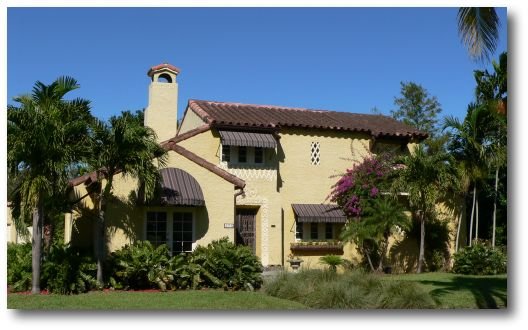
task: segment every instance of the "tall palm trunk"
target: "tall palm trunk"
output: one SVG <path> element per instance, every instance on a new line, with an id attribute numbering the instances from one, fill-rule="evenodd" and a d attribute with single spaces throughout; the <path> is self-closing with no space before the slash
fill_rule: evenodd
<path id="1" fill-rule="evenodd" d="M 495 187 L 494 206 L 493 214 L 492 237 L 492 246 L 494 249 L 495 245 L 495 241 L 496 225 L 496 221 L 497 201 L 498 183 L 499 167 L 497 167 L 495 173 Z"/>
<path id="2" fill-rule="evenodd" d="M 420 217 L 420 223 L 421 227 L 420 236 L 420 244 L 419 257 L 418 262 L 417 273 L 421 273 L 422 271 L 423 266 L 424 262 L 424 250 L 425 230 L 425 212 L 422 211 Z"/>
<path id="3" fill-rule="evenodd" d="M 383 270 L 383 259 L 386 257 L 388 249 L 388 245 L 389 245 L 388 241 L 390 234 L 391 233 L 384 233 L 384 241 L 381 243 L 382 245 L 379 263 L 377 268 L 378 272 L 382 272 Z"/>
<path id="4" fill-rule="evenodd" d="M 105 186 L 100 195 L 99 204 L 99 212 L 96 225 L 95 234 L 96 259 L 97 265 L 97 281 L 100 286 L 104 285 L 103 273 L 104 271 L 104 264 L 106 253 L 106 226 L 105 221 L 107 205 L 107 201 L 109 197 L 112 186 L 112 177 L 110 176 Z"/>
<path id="5" fill-rule="evenodd" d="M 41 266 L 42 244 L 43 215 L 43 204 L 42 197 L 38 195 L 37 206 L 34 211 L 33 215 L 33 219 L 32 252 L 32 294 L 36 294 L 40 293 L 40 280 Z"/>
<path id="6" fill-rule="evenodd" d="M 460 215 L 459 213 L 458 220 L 457 229 L 455 243 L 455 252 L 457 252 L 459 247 L 459 243 L 461 227 L 461 224 L 463 216 L 463 212 L 464 211 L 460 210 Z M 465 204 L 464 207 L 465 209 Z"/>
<path id="7" fill-rule="evenodd" d="M 475 233 L 475 240 L 478 240 L 478 236 L 479 222 L 479 212 L 478 197 L 476 200 L 476 207 L 475 226 L 476 224 Z"/>
<path id="8" fill-rule="evenodd" d="M 474 185 L 473 194 L 473 199 L 471 215 L 470 223 L 469 238 L 469 245 L 471 248 L 473 237 L 472 238 L 473 233 L 473 226 L 474 216 L 476 197 L 476 184 Z"/>

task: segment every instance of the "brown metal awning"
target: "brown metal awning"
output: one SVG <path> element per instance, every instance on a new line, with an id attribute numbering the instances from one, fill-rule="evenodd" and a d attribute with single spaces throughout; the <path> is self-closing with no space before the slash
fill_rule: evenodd
<path id="1" fill-rule="evenodd" d="M 328 204 L 292 204 L 292 207 L 296 216 L 296 221 L 301 222 L 312 222 L 335 223 L 345 223 L 347 218 L 343 211 L 336 205 Z"/>
<path id="2" fill-rule="evenodd" d="M 178 168 L 165 168 L 160 170 L 161 178 L 162 176 L 161 187 L 161 205 L 201 206 L 205 205 L 204 197 L 200 186 L 196 179 L 188 173 Z"/>
<path id="3" fill-rule="evenodd" d="M 221 141 L 223 145 L 240 146 L 254 147 L 269 148 L 276 149 L 276 141 L 274 137 L 271 133 L 263 133 L 249 132 L 235 131 L 219 130 Z"/>

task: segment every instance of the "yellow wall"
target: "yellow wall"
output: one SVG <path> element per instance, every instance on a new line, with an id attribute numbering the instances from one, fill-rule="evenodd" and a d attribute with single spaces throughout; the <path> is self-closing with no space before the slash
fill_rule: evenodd
<path id="1" fill-rule="evenodd" d="M 176 75 L 169 71 L 164 70 L 163 74 L 167 74 L 172 77 L 173 82 L 169 83 L 163 82 L 158 82 L 159 73 L 155 73 L 153 81 L 149 84 L 149 92 L 148 105 L 145 111 L 144 117 L 145 121 L 145 125 L 151 127 L 156 133 L 158 141 L 163 141 L 171 138 L 176 135 L 177 123 L 177 112 L 178 90 L 178 85 L 176 81 Z"/>
<path id="2" fill-rule="evenodd" d="M 205 124 L 203 120 L 191 110 L 187 109 L 182 120 L 181 124 L 179 128 L 179 134 L 181 134 L 190 130 L 198 127 L 204 124 Z"/>

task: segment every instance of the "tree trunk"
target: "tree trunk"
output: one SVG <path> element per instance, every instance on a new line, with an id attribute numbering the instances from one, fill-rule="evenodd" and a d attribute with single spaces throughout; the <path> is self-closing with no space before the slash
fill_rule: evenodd
<path id="1" fill-rule="evenodd" d="M 421 273 L 424 261 L 424 250 L 425 230 L 425 213 L 422 211 L 420 222 L 421 222 L 420 243 L 420 247 L 418 264 L 417 273 Z"/>
<path id="2" fill-rule="evenodd" d="M 461 209 L 458 219 L 457 230 L 456 234 L 455 245 L 455 252 L 457 252 L 459 247 L 459 242 L 461 226 L 462 216 L 462 211 Z"/>
<path id="3" fill-rule="evenodd" d="M 473 194 L 473 199 L 471 215 L 470 223 L 469 238 L 469 245 L 471 248 L 473 237 L 472 238 L 473 233 L 473 224 L 475 207 L 476 195 L 476 184 L 474 185 Z"/>
<path id="4" fill-rule="evenodd" d="M 365 248 L 363 248 L 363 250 L 366 256 L 370 267 L 372 272 L 375 272 L 375 269 L 372 262 L 370 255 L 370 250 Z M 364 243 L 363 244 L 364 246 Z"/>
<path id="5" fill-rule="evenodd" d="M 492 248 L 496 247 L 495 246 L 495 239 L 496 225 L 496 221 L 497 201 L 498 185 L 499 167 L 496 168 L 495 177 L 495 188 L 494 205 L 493 216 L 492 235 Z"/>
<path id="6" fill-rule="evenodd" d="M 389 235 L 385 234 L 384 235 L 384 241 L 382 244 L 383 248 L 381 249 L 381 253 L 379 262 L 378 267 L 378 272 L 383 272 L 383 260 L 387 253 L 388 247 L 388 243 Z"/>
<path id="7" fill-rule="evenodd" d="M 40 293 L 40 279 L 41 267 L 42 245 L 43 214 L 43 204 L 42 199 L 39 195 L 37 203 L 37 206 L 33 214 L 33 220 L 32 227 L 33 225 L 32 246 L 32 294 L 36 294 Z"/>
<path id="8" fill-rule="evenodd" d="M 104 249 L 105 241 L 105 210 L 106 206 L 103 206 L 102 197 L 99 203 L 100 207 L 95 230 L 95 248 L 96 252 L 97 274 L 97 279 L 98 285 L 102 286 L 104 285 L 103 274 L 103 267 L 105 248 Z"/>
<path id="9" fill-rule="evenodd" d="M 478 236 L 479 222 L 479 212 L 478 197 L 476 200 L 476 207 L 475 226 L 476 224 L 475 233 L 475 240 L 478 240 Z"/>

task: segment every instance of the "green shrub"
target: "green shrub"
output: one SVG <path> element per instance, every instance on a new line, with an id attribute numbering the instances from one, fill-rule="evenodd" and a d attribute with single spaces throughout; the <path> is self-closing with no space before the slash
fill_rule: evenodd
<path id="1" fill-rule="evenodd" d="M 324 309 L 343 309 L 410 308 L 433 308 L 435 304 L 429 294 L 413 283 L 394 282 L 388 281 L 383 283 L 377 276 L 360 271 L 354 271 L 341 274 L 326 270 L 304 270 L 298 273 L 282 273 L 265 285 L 265 292 L 269 295 L 299 302 L 313 308 Z"/>
<path id="2" fill-rule="evenodd" d="M 343 265 L 344 261 L 340 256 L 335 255 L 329 254 L 331 255 L 326 255 L 319 258 L 320 262 L 321 263 L 329 266 L 329 269 L 336 273 L 337 269 L 337 266 Z"/>
<path id="3" fill-rule="evenodd" d="M 7 283 L 14 292 L 31 290 L 32 274 L 32 248 L 31 243 L 20 244 L 8 243 L 7 246 Z"/>
<path id="4" fill-rule="evenodd" d="M 76 248 L 67 245 L 55 244 L 50 247 L 50 251 L 43 256 L 41 272 L 41 283 L 43 288 L 53 293 L 66 294 L 73 294 L 86 292 L 97 287 L 96 274 L 97 267 L 93 257 Z"/>
<path id="5" fill-rule="evenodd" d="M 188 279 L 192 279 L 190 287 L 195 288 L 201 286 L 216 288 L 222 287 L 226 289 L 237 290 L 242 290 L 246 289 L 251 290 L 260 288 L 262 281 L 261 275 L 263 268 L 257 257 L 252 253 L 248 247 L 235 245 L 226 238 L 213 241 L 206 246 L 198 246 L 187 258 L 187 266 L 177 271 L 181 282 L 181 276 L 184 275 L 188 286 Z"/>
<path id="6" fill-rule="evenodd" d="M 163 291 L 174 288 L 174 275 L 176 270 L 182 262 L 182 257 L 171 258 L 167 245 L 162 245 L 155 247 L 148 241 L 138 241 L 131 245 L 126 245 L 121 249 L 112 253 L 110 259 L 110 271 L 111 275 L 109 281 L 111 286 L 118 289 L 139 289 L 158 288 Z"/>
<path id="7" fill-rule="evenodd" d="M 507 255 L 499 248 L 493 248 L 481 242 L 477 242 L 470 247 L 467 247 L 454 254 L 454 263 L 452 271 L 459 274 L 484 275 L 493 275 L 506 273 L 507 269 Z"/>

